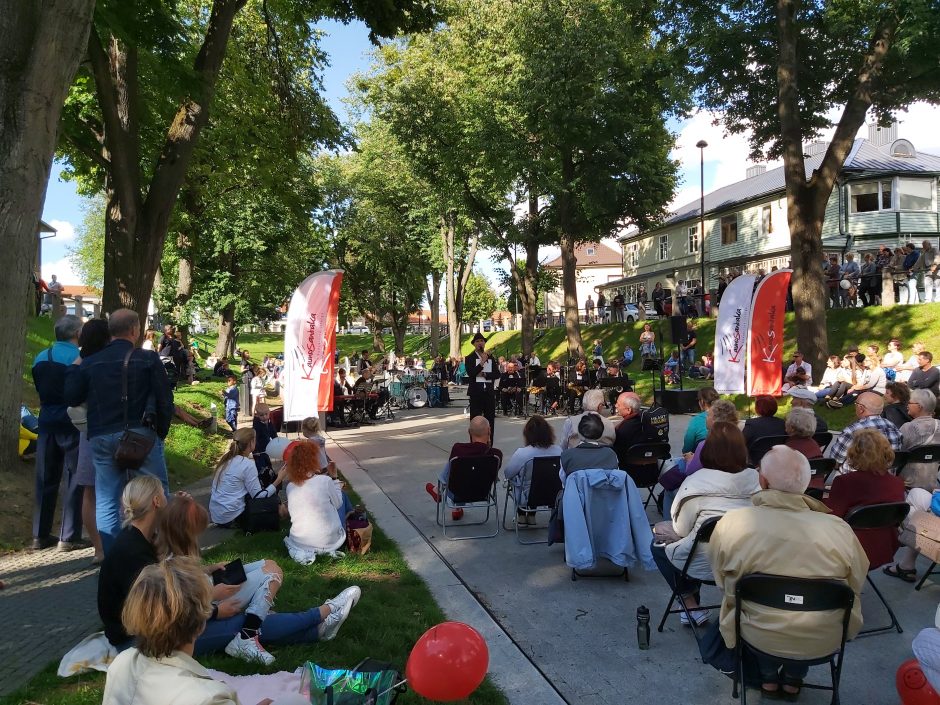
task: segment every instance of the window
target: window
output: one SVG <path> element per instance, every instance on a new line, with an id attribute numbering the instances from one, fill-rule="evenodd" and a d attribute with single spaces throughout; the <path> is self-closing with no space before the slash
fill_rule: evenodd
<path id="1" fill-rule="evenodd" d="M 761 210 L 761 221 L 760 232 L 762 236 L 770 235 L 773 231 L 771 208 L 771 205 L 764 205 Z"/>
<path id="2" fill-rule="evenodd" d="M 688 227 L 687 250 L 688 254 L 696 254 L 699 250 L 699 225 Z"/>
<path id="3" fill-rule="evenodd" d="M 667 259 L 668 255 L 668 236 L 665 234 L 659 236 L 658 243 L 658 257 L 659 261 L 663 261 Z"/>
<path id="4" fill-rule="evenodd" d="M 934 211 L 933 201 L 934 181 L 923 179 L 914 179 L 898 178 L 898 209 L 913 211 Z"/>
<path id="5" fill-rule="evenodd" d="M 596 252 L 596 251 L 595 247 L 591 246 L 590 246 L 586 248 L 586 255 L 589 256 L 594 256 Z"/>
<path id="6" fill-rule="evenodd" d="M 876 212 L 880 210 L 892 210 L 892 180 L 879 181 L 855 183 L 850 185 L 850 213 Z"/>
<path id="7" fill-rule="evenodd" d="M 639 243 L 631 243 L 627 246 L 626 253 L 626 266 L 628 267 L 635 268 L 639 266 Z"/>
<path id="8" fill-rule="evenodd" d="M 723 245 L 733 244 L 737 242 L 737 214 L 727 216 L 723 216 L 721 219 L 721 241 Z"/>

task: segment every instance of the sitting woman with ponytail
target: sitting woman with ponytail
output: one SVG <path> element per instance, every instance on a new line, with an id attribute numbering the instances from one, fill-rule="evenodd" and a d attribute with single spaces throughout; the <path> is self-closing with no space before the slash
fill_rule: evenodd
<path id="1" fill-rule="evenodd" d="M 349 587 L 321 606 L 298 613 L 271 613 L 271 608 L 283 578 L 283 573 L 274 561 L 260 560 L 244 565 L 245 581 L 238 585 L 217 585 L 213 587 L 213 609 L 204 631 L 195 641 L 194 654 L 198 655 L 224 650 L 230 656 L 269 665 L 276 659 L 264 648 L 269 645 L 313 642 L 333 639 L 362 593 L 357 586 Z M 208 527 L 209 517 L 205 509 L 187 495 L 175 498 L 162 514 L 157 542 L 159 557 L 164 560 L 172 556 L 184 556 L 201 559 L 198 537 Z M 224 568 L 224 564 L 205 565 L 206 578 L 219 568 Z"/>
<path id="2" fill-rule="evenodd" d="M 285 476 L 285 471 L 283 467 L 270 485 L 262 488 L 253 454 L 255 443 L 255 431 L 250 428 L 243 428 L 235 431 L 230 447 L 217 463 L 213 479 L 209 507 L 209 513 L 213 522 L 218 525 L 226 528 L 238 523 L 246 509 L 246 497 L 257 498 L 275 497 Z"/>

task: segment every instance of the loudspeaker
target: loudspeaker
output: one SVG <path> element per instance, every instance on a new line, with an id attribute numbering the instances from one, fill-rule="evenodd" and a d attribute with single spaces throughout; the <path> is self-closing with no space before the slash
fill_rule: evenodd
<path id="1" fill-rule="evenodd" d="M 693 390 L 680 390 L 663 389 L 659 390 L 654 390 L 654 399 L 657 405 L 662 406 L 671 414 L 694 413 L 699 411 L 697 396 L 697 391 Z"/>
<path id="2" fill-rule="evenodd" d="M 671 342 L 675 345 L 681 345 L 685 344 L 685 340 L 688 332 L 687 323 L 687 316 L 670 316 Z"/>

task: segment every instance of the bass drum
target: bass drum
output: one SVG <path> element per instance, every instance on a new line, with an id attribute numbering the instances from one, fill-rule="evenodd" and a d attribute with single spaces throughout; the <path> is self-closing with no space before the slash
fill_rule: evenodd
<path id="1" fill-rule="evenodd" d="M 422 408 L 427 405 L 428 397 L 426 390 L 423 388 L 417 387 L 413 387 L 407 390 L 406 397 L 409 408 Z"/>

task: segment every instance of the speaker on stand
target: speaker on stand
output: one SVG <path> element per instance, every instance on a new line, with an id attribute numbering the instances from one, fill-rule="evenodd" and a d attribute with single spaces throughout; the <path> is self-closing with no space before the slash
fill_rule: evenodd
<path id="1" fill-rule="evenodd" d="M 673 344 L 680 353 L 678 366 L 679 390 L 683 391 L 683 364 L 681 348 L 685 343 L 688 333 L 687 316 L 674 315 L 670 317 L 671 340 Z"/>

